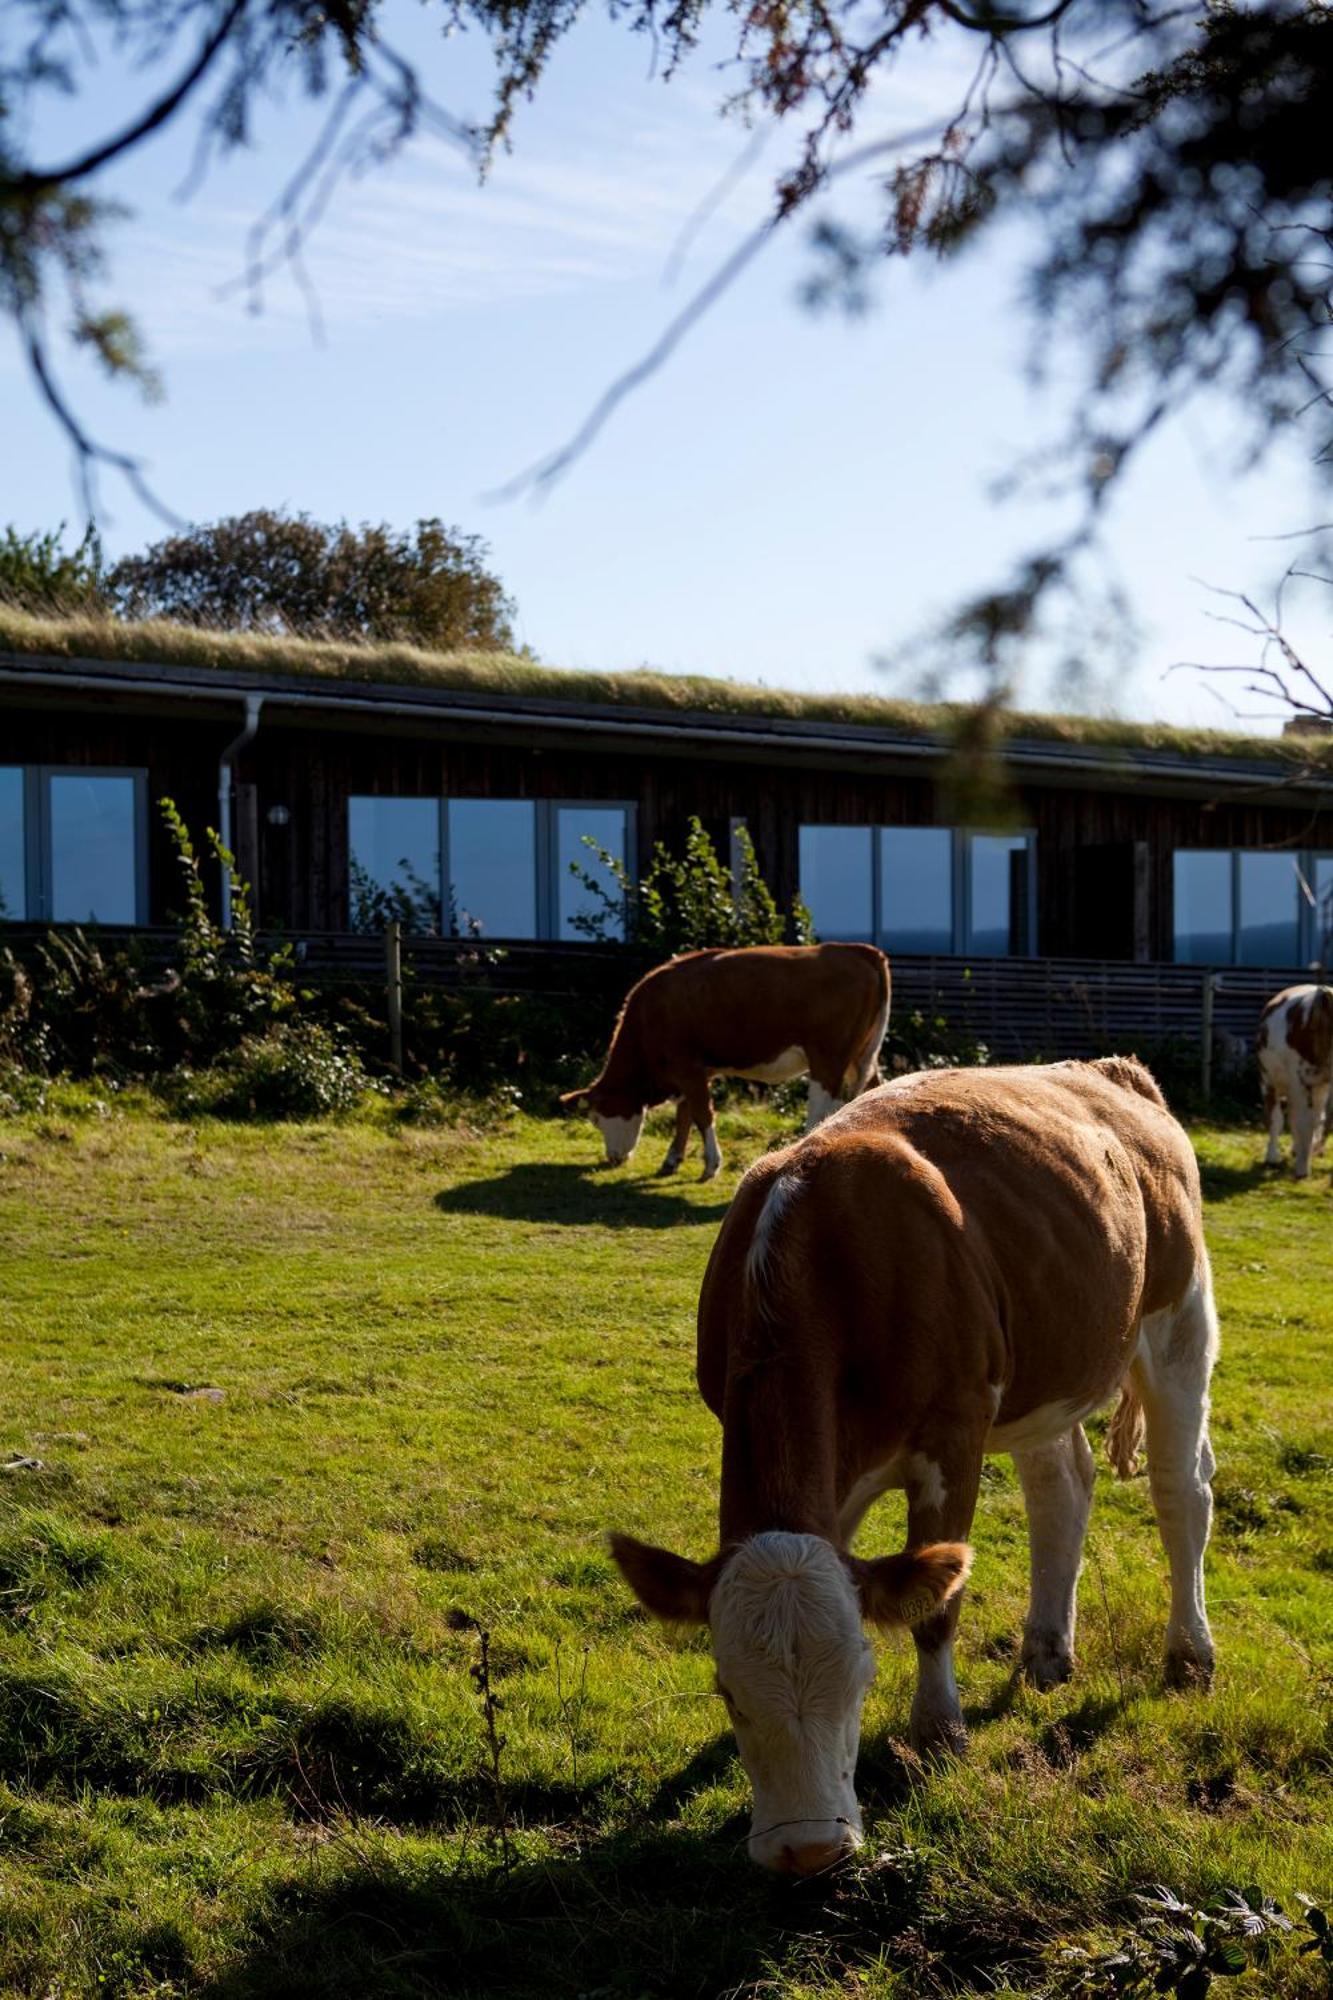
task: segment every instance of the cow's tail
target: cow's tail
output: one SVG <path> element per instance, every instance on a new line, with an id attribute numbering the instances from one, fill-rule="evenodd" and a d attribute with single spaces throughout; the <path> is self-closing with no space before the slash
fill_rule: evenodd
<path id="1" fill-rule="evenodd" d="M 1121 1387 L 1120 1399 L 1112 1416 L 1106 1438 L 1106 1455 L 1117 1476 L 1124 1481 L 1132 1478 L 1139 1469 L 1140 1457 L 1146 1434 L 1146 1420 L 1142 1402 L 1131 1377 L 1127 1377 Z"/>

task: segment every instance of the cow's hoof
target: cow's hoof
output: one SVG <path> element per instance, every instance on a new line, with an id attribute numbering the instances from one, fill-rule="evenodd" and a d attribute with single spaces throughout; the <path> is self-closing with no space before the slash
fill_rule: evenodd
<path id="1" fill-rule="evenodd" d="M 706 1165 L 700 1176 L 700 1184 L 705 1184 L 715 1179 L 721 1171 L 721 1162 L 711 1165 Z"/>
<path id="2" fill-rule="evenodd" d="M 965 1755 L 968 1747 L 967 1727 L 961 1718 L 940 1717 L 920 1720 L 913 1719 L 909 1733 L 911 1746 L 923 1761 L 944 1761 Z"/>
<path id="3" fill-rule="evenodd" d="M 669 1177 L 677 1172 L 681 1164 L 681 1156 L 669 1151 L 658 1171 L 660 1177 Z"/>
<path id="4" fill-rule="evenodd" d="M 1072 1654 L 1068 1649 L 1049 1639 L 1035 1639 L 1024 1643 L 1021 1658 L 1021 1669 L 1024 1676 L 1035 1689 L 1045 1692 L 1064 1684 L 1073 1676 L 1074 1662 Z"/>
<path id="5" fill-rule="evenodd" d="M 1211 1652 L 1205 1655 L 1192 1648 L 1175 1648 L 1167 1652 L 1164 1663 L 1164 1681 L 1167 1688 L 1180 1691 L 1203 1691 L 1210 1687 L 1214 1679 L 1215 1663 Z"/>

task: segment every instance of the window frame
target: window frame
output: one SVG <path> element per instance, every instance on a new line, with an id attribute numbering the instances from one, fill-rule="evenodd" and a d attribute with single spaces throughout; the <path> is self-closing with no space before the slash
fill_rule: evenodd
<path id="1" fill-rule="evenodd" d="M 619 811 L 625 815 L 625 863 L 632 882 L 638 881 L 637 802 L 625 799 L 539 798 L 483 793 L 414 793 L 349 791 L 345 797 L 345 825 L 350 856 L 350 812 L 353 799 L 397 800 L 406 798 L 432 800 L 439 806 L 439 882 L 435 885 L 440 937 L 463 940 L 469 934 L 455 927 L 449 811 L 451 804 L 497 803 L 529 806 L 534 814 L 535 932 L 530 938 L 484 932 L 480 941 L 486 944 L 560 943 L 572 946 L 584 940 L 560 938 L 559 814 L 562 810 Z M 346 920 L 350 926 L 350 885 Z"/>
<path id="2" fill-rule="evenodd" d="M 1315 894 L 1316 864 L 1322 860 L 1333 862 L 1333 849 L 1223 846 L 1191 847 L 1181 845 L 1171 848 L 1171 963 L 1189 965 L 1203 962 L 1177 957 L 1179 936 L 1177 901 L 1176 857 L 1183 854 L 1219 854 L 1228 857 L 1230 955 L 1218 964 L 1244 969 L 1246 963 L 1239 956 L 1241 897 L 1241 861 L 1244 856 L 1273 855 L 1290 859 L 1299 873 L 1294 888 L 1296 903 L 1296 960 L 1282 970 L 1307 968 L 1318 955 L 1321 941 L 1317 921 L 1317 906 L 1311 899 Z"/>
<path id="3" fill-rule="evenodd" d="M 132 782 L 132 869 L 134 916 L 125 923 L 94 917 L 97 929 L 124 930 L 144 926 L 149 920 L 148 775 L 146 767 L 93 764 L 9 764 L 23 772 L 24 917 L 10 921 L 54 925 L 53 837 L 52 828 L 52 780 L 59 778 L 90 779 L 108 777 Z M 61 924 L 76 927 L 75 920 L 62 919 Z"/>
<path id="4" fill-rule="evenodd" d="M 913 957 L 922 954 L 900 953 L 886 942 L 888 934 L 883 923 L 884 834 L 911 831 L 942 831 L 950 836 L 951 949 L 938 955 L 963 958 L 981 956 L 967 942 L 972 926 L 972 845 L 976 839 L 993 838 L 1020 840 L 1024 843 L 1027 896 L 1027 916 L 1023 948 L 1017 953 L 1004 953 L 1005 957 L 1034 957 L 1037 953 L 1037 827 L 1025 825 L 1011 829 L 953 827 L 923 822 L 840 822 L 821 820 L 797 822 L 798 874 L 799 870 L 799 837 L 803 827 L 871 832 L 870 893 L 871 941 L 891 955 Z M 804 889 L 798 880 L 798 893 L 804 900 Z"/>

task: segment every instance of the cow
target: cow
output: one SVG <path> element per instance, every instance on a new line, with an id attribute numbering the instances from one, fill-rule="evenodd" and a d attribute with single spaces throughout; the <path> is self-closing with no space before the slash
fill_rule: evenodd
<path id="1" fill-rule="evenodd" d="M 806 1130 L 877 1080 L 877 1060 L 888 1019 L 891 987 L 888 961 L 880 950 L 865 944 L 830 943 L 814 946 L 768 946 L 687 952 L 652 970 L 631 989 L 621 1010 L 601 1073 L 590 1086 L 563 1094 L 562 1105 L 585 1103 L 602 1134 L 608 1163 L 620 1166 L 638 1144 L 646 1109 L 673 1097 L 678 1100 L 674 1135 L 660 1171 L 671 1175 L 684 1159 L 692 1124 L 699 1128 L 704 1148 L 703 1181 L 711 1180 L 722 1168 L 710 1088 L 711 1077 L 725 1075 L 778 1083 L 809 1072 Z"/>
<path id="2" fill-rule="evenodd" d="M 918 1659 L 910 1734 L 923 1754 L 963 1748 L 966 1738 L 951 1657 L 984 1455 L 1009 1452 L 1025 1493 L 1031 1586 L 1020 1665 L 1038 1689 L 1058 1685 L 1073 1671 L 1076 1588 L 1095 1472 L 1082 1421 L 1120 1391 L 1106 1446 L 1118 1474 L 1131 1476 L 1146 1432 L 1152 1497 L 1172 1576 L 1165 1673 L 1171 1685 L 1207 1684 L 1215 1666 L 1201 1568 L 1211 1522 L 1208 1386 L 1218 1341 L 1195 1155 L 1148 1071 L 1130 1057 L 1038 1067 L 936 1071 L 905 1076 L 867 1094 L 790 1147 L 759 1160 L 743 1178 L 705 1271 L 698 1312 L 697 1383 L 723 1428 L 718 1553 L 700 1563 L 618 1533 L 611 1552 L 645 1609 L 666 1620 L 709 1624 L 718 1683 L 754 1793 L 748 1852 L 760 1863 L 797 1876 L 821 1871 L 860 1844 L 861 1821 L 853 1782 L 863 1699 L 876 1668 L 862 1625 L 910 1625 Z M 865 1510 L 889 1488 L 906 1488 L 906 1552 L 863 1560 L 849 1551 Z"/>
<path id="3" fill-rule="evenodd" d="M 1323 1150 L 1330 1083 L 1333 1072 L 1333 986 L 1312 984 L 1289 987 L 1269 1000 L 1261 1015 L 1256 1044 L 1269 1137 L 1265 1165 L 1280 1165 L 1279 1145 L 1285 1109 L 1291 1128 L 1293 1169 L 1296 1179 L 1309 1177 L 1313 1152 Z"/>

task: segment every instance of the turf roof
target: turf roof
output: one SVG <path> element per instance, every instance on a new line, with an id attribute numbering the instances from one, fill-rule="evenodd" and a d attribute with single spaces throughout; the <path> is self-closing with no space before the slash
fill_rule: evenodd
<path id="1" fill-rule="evenodd" d="M 145 663 L 319 681 L 338 681 L 748 718 L 849 725 L 896 733 L 951 737 L 970 710 L 963 704 L 930 704 L 857 693 L 804 693 L 725 679 L 640 668 L 616 673 L 551 667 L 509 653 L 477 651 L 432 653 L 407 644 L 281 637 L 217 631 L 168 621 L 127 622 L 89 614 L 44 617 L 0 603 L 0 653 L 112 663 Z M 1333 769 L 1333 737 L 1291 739 L 1106 717 L 1013 711 L 1004 716 L 1003 734 L 1011 740 L 1163 752 L 1203 759 L 1220 757 Z"/>

